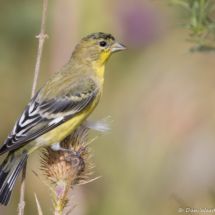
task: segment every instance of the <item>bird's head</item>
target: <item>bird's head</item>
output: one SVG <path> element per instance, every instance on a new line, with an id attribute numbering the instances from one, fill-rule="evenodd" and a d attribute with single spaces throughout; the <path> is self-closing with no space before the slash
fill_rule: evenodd
<path id="1" fill-rule="evenodd" d="M 73 53 L 72 58 L 81 59 L 86 62 L 91 64 L 95 67 L 100 67 L 106 64 L 107 60 L 109 59 L 110 55 L 116 52 L 126 50 L 127 48 L 123 45 L 117 42 L 114 37 L 110 34 L 103 33 L 101 32 L 97 32 L 99 33 L 94 33 L 84 37 L 76 47 Z"/>

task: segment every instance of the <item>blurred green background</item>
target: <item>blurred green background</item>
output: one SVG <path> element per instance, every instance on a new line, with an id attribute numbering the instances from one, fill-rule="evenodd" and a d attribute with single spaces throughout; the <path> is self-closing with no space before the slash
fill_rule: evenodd
<path id="1" fill-rule="evenodd" d="M 190 55 L 181 55 L 193 45 L 180 40 L 187 36 L 187 32 L 181 28 L 174 28 L 173 25 L 179 22 L 180 9 L 168 6 L 168 1 L 128 0 L 66 0 L 56 1 L 49 1 L 46 28 L 46 33 L 50 36 L 45 42 L 37 90 L 44 85 L 50 76 L 68 61 L 75 46 L 85 35 L 98 31 L 110 33 L 121 43 L 129 47 L 128 51 L 118 53 L 111 57 L 106 68 L 104 93 L 99 105 L 92 115 L 90 120 L 96 120 L 111 116 L 111 132 L 104 136 L 100 137 L 91 145 L 95 153 L 93 159 L 96 164 L 94 176 L 103 176 L 98 180 L 70 191 L 73 202 L 80 202 L 71 215 L 108 215 L 113 214 L 134 215 L 172 215 L 178 214 L 178 208 L 215 208 L 215 202 L 215 63 L 215 55 L 197 53 Z M 38 45 L 38 41 L 35 37 L 40 31 L 43 1 L 10 0 L 1 2 L 0 13 L 0 115 L 0 138 L 2 145 L 17 119 L 30 99 Z M 39 173 L 38 160 L 39 153 L 37 151 L 28 160 L 25 215 L 36 215 L 37 211 L 34 196 L 35 192 L 41 204 L 44 214 L 51 214 L 52 203 L 49 192 L 31 170 Z M 0 215 L 11 215 L 16 214 L 19 200 L 20 176 L 8 207 L 0 207 Z M 2 155 L 0 161 L 2 162 L 6 155 Z M 90 138 L 98 134 L 92 132 Z"/>

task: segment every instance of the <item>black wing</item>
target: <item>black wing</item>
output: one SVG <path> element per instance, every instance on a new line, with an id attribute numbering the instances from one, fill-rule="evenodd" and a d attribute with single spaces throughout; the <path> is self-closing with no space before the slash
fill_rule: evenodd
<path id="1" fill-rule="evenodd" d="M 10 151 L 20 147 L 58 126 L 72 117 L 78 112 L 82 110 L 89 105 L 97 94 L 97 87 L 94 81 L 88 78 L 77 83 L 71 83 L 71 86 L 68 86 L 61 91 L 57 93 L 55 97 L 47 99 L 40 101 L 41 97 L 42 89 L 34 96 L 21 115 L 17 121 L 12 131 L 9 135 L 5 142 L 0 150 L 0 155 L 8 151 Z"/>

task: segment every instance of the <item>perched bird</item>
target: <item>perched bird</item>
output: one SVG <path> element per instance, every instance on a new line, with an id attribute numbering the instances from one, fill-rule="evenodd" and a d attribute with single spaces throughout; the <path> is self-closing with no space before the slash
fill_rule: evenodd
<path id="1" fill-rule="evenodd" d="M 82 39 L 73 52 L 69 62 L 58 71 L 54 75 L 36 94 L 30 101 L 17 121 L 12 131 L 4 143 L 0 150 L 0 155 L 10 152 L 0 167 L 0 203 L 6 206 L 10 199 L 13 188 L 18 176 L 30 154 L 41 147 L 51 146 L 52 150 L 59 150 L 68 152 L 68 150 L 61 147 L 60 142 L 70 134 L 90 115 L 97 105 L 103 92 L 104 72 L 105 66 L 111 54 L 120 51 L 127 49 L 126 47 L 116 41 L 112 35 L 99 32 L 87 36 Z M 83 168 L 84 164 L 78 151 L 69 151 L 73 155 L 78 157 Z"/>

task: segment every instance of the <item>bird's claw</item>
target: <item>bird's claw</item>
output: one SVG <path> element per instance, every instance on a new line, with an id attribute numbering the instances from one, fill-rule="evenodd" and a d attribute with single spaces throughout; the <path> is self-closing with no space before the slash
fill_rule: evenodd
<path id="1" fill-rule="evenodd" d="M 86 147 L 82 147 L 79 151 L 70 150 L 66 152 L 70 153 L 70 155 L 66 157 L 66 161 L 70 162 L 71 161 L 71 157 L 75 157 L 77 160 L 76 168 L 77 166 L 78 170 L 83 169 L 85 168 L 85 164 L 83 159 L 81 155 L 79 154 L 86 149 L 84 148 Z"/>

